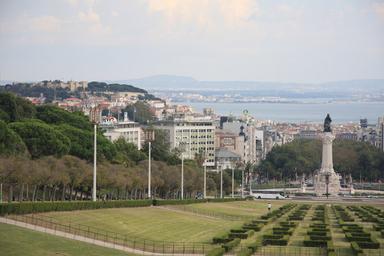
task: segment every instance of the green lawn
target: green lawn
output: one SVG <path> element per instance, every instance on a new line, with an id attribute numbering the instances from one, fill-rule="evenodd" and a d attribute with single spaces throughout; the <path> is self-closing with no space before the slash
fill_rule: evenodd
<path id="1" fill-rule="evenodd" d="M 285 204 L 289 203 L 288 201 L 280 200 L 269 200 L 271 201 L 263 200 L 252 200 L 250 201 L 243 201 L 220 203 L 204 203 L 194 204 L 183 206 L 185 207 L 198 210 L 201 210 L 201 212 L 214 212 L 219 214 L 223 214 L 248 218 L 255 218 L 268 212 L 267 205 L 270 201 L 272 205 L 272 210 L 276 209 Z"/>
<path id="2" fill-rule="evenodd" d="M 186 212 L 180 212 L 167 209 L 152 207 L 142 207 L 138 208 L 128 208 L 106 209 L 68 212 L 55 212 L 42 214 L 48 216 L 61 223 L 68 224 L 69 222 L 73 226 L 80 224 L 89 226 L 103 230 L 115 232 L 126 235 L 130 238 L 134 238 L 161 241 L 207 242 L 210 242 L 213 236 L 226 232 L 232 228 L 238 227 L 243 223 L 240 221 L 231 221 L 200 216 Z"/>
<path id="3" fill-rule="evenodd" d="M 0 224 L 0 255 L 17 256 L 21 255 L 26 256 L 35 256 L 37 255 L 42 256 L 61 255 L 59 256 L 82 255 L 102 256 L 106 255 L 111 256 L 134 255 L 123 252 L 117 250 L 109 249 L 85 243 L 67 239 L 18 227 L 6 224 Z"/>

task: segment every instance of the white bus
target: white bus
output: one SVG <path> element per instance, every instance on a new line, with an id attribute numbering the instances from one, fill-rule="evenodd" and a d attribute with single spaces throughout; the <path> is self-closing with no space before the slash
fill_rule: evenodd
<path id="1" fill-rule="evenodd" d="M 286 199 L 286 197 L 285 196 L 280 193 L 282 192 L 274 191 L 255 191 L 257 192 L 252 192 L 251 195 L 254 199 L 275 199 L 277 200 L 282 199 Z"/>

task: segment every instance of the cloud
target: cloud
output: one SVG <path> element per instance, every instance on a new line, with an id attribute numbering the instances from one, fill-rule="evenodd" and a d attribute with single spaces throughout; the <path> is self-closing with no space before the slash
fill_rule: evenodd
<path id="1" fill-rule="evenodd" d="M 78 17 L 79 17 L 81 21 L 91 23 L 100 23 L 100 17 L 94 10 L 90 9 L 86 12 L 82 12 L 84 11 L 79 12 Z"/>
<path id="2" fill-rule="evenodd" d="M 242 24 L 243 22 L 247 22 L 252 15 L 258 12 L 257 2 L 253 0 L 227 0 L 223 1 L 217 0 L 185 0 L 181 1 L 177 0 L 165 0 L 161 1 L 157 0 L 148 0 L 148 4 L 149 12 L 153 14 L 158 13 L 164 17 L 169 25 L 176 26 L 181 23 L 184 24 L 199 26 L 203 27 L 209 25 L 227 25 L 234 26 Z"/>
<path id="3" fill-rule="evenodd" d="M 32 24 L 32 28 L 38 30 L 47 32 L 51 32 L 58 31 L 60 28 L 62 23 L 60 19 L 56 17 L 52 16 L 43 16 L 41 17 L 37 17 L 32 19 L 31 24 Z"/>
<path id="4" fill-rule="evenodd" d="M 373 3 L 373 8 L 376 14 L 382 18 L 384 19 L 384 3 L 375 3 L 374 5 Z"/>

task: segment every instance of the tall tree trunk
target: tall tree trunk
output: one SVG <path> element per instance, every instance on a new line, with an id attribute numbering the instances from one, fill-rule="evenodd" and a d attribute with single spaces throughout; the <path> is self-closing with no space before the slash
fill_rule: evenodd
<path id="1" fill-rule="evenodd" d="M 73 197 L 73 193 L 74 187 L 72 184 L 70 188 L 70 193 L 69 200 L 72 201 Z"/>
<path id="2" fill-rule="evenodd" d="M 62 193 L 61 200 L 64 201 L 65 201 L 65 194 L 66 186 L 67 185 L 63 184 Z"/>
<path id="3" fill-rule="evenodd" d="M 23 201 L 24 186 L 24 183 L 22 183 L 21 186 L 19 193 L 19 201 Z"/>
<path id="4" fill-rule="evenodd" d="M 29 201 L 29 185 L 27 182 L 26 187 L 26 201 Z"/>
<path id="5" fill-rule="evenodd" d="M 32 197 L 32 201 L 35 201 L 36 197 L 36 194 L 38 187 L 37 185 L 34 185 L 33 193 Z"/>
<path id="6" fill-rule="evenodd" d="M 9 189 L 8 201 L 11 202 L 13 201 L 13 185 L 11 185 L 10 184 Z"/>
<path id="7" fill-rule="evenodd" d="M 46 185 L 44 185 L 43 188 L 42 201 L 45 201 L 46 187 Z"/>

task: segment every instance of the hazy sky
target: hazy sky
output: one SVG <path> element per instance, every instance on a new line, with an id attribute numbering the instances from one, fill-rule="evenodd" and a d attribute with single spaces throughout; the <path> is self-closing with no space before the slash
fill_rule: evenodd
<path id="1" fill-rule="evenodd" d="M 160 74 L 185 75 L 201 80 L 253 80 L 315 82 L 334 80 L 369 78 L 384 78 L 384 1 L 356 0 L 288 0 L 139 0 L 0 0 L 0 80 L 13 80 L 71 79 L 80 80 L 114 80 L 134 78 Z"/>

